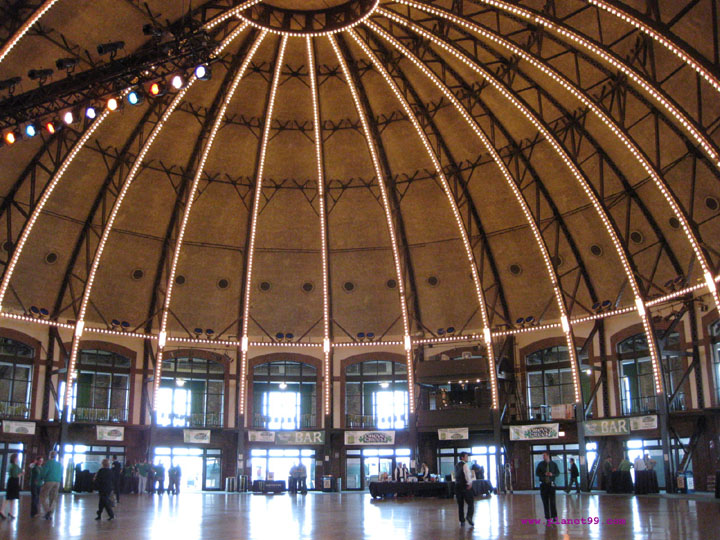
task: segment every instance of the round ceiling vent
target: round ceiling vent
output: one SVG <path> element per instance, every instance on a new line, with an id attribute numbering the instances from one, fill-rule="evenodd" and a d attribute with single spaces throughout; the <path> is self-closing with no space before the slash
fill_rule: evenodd
<path id="1" fill-rule="evenodd" d="M 56 263 L 58 259 L 58 254 L 55 252 L 50 251 L 46 254 L 44 259 L 47 264 L 51 265 Z"/>
<path id="2" fill-rule="evenodd" d="M 13 247 L 13 243 L 11 241 L 7 241 L 2 244 L 2 248 L 5 252 L 9 252 L 11 251 Z"/>
<path id="3" fill-rule="evenodd" d="M 268 292 L 271 288 L 271 283 L 267 281 L 263 281 L 258 284 L 260 291 L 264 292 Z"/>
<path id="4" fill-rule="evenodd" d="M 720 204 L 716 198 L 711 196 L 707 196 L 705 200 L 705 204 L 708 209 L 712 211 L 716 211 L 720 208 Z"/>
<path id="5" fill-rule="evenodd" d="M 593 244 L 592 246 L 591 244 L 590 250 L 591 254 L 597 257 L 599 257 L 603 255 L 603 250 L 601 246 L 597 244 Z"/>
<path id="6" fill-rule="evenodd" d="M 303 291 L 307 293 L 309 293 L 313 291 L 314 289 L 314 285 L 313 283 L 308 281 L 308 282 L 303 283 L 302 288 Z"/>
<path id="7" fill-rule="evenodd" d="M 436 287 L 439 283 L 439 281 L 438 277 L 434 276 L 430 276 L 429 278 L 428 276 L 427 283 L 432 287 Z"/>
<path id="8" fill-rule="evenodd" d="M 182 285 L 186 283 L 186 279 L 184 275 L 177 275 L 175 279 L 176 286 L 177 285 Z"/>
<path id="9" fill-rule="evenodd" d="M 509 270 L 511 274 L 517 276 L 521 274 L 522 274 L 522 267 L 518 264 L 512 264 L 509 266 Z"/>
<path id="10" fill-rule="evenodd" d="M 229 286 L 229 280 L 225 278 L 220 278 L 217 283 L 217 287 L 222 290 L 227 289 Z"/>
<path id="11" fill-rule="evenodd" d="M 630 239 L 633 243 L 638 244 L 642 244 L 644 240 L 644 238 L 643 234 L 639 231 L 635 230 L 630 233 Z"/>
<path id="12" fill-rule="evenodd" d="M 131 278 L 136 281 L 142 279 L 144 276 L 144 272 L 143 270 L 138 268 L 138 269 L 133 270 L 131 274 Z"/>
<path id="13" fill-rule="evenodd" d="M 554 255 L 556 256 L 551 257 L 551 261 L 554 267 L 561 267 L 564 261 L 563 257 L 559 255 Z"/>
<path id="14" fill-rule="evenodd" d="M 675 229 L 679 229 L 681 225 L 679 220 L 676 217 L 672 216 L 674 217 L 670 217 L 668 221 L 671 228 Z"/>
<path id="15" fill-rule="evenodd" d="M 343 284 L 343 290 L 346 292 L 353 292 L 355 289 L 355 284 L 353 283 L 354 282 L 348 281 Z"/>
<path id="16" fill-rule="evenodd" d="M 397 287 L 397 283 L 395 279 L 388 279 L 386 283 L 387 288 L 391 289 L 395 289 Z"/>

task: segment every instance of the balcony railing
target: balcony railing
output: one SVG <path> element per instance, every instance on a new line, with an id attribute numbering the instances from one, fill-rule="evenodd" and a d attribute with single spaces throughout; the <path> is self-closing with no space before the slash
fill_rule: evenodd
<path id="1" fill-rule="evenodd" d="M 161 425 L 173 426 L 178 427 L 184 426 L 191 427 L 223 427 L 223 420 L 222 413 L 209 412 L 207 413 L 192 413 L 188 415 L 181 415 L 172 413 L 161 418 Z"/>
<path id="2" fill-rule="evenodd" d="M 622 409 L 623 415 L 645 414 L 656 413 L 658 409 L 656 396 L 645 396 L 641 397 L 633 398 L 629 401 L 624 399 L 622 401 Z"/>
<path id="3" fill-rule="evenodd" d="M 0 401 L 0 417 L 7 418 L 21 418 L 25 419 L 29 417 L 30 410 L 29 403 L 17 402 L 10 402 Z"/>
<path id="4" fill-rule="evenodd" d="M 346 428 L 356 428 L 377 429 L 384 425 L 381 429 L 403 429 L 407 427 L 407 419 L 405 415 L 380 417 L 369 415 L 364 415 L 346 414 Z"/>
<path id="5" fill-rule="evenodd" d="M 73 410 L 73 421 L 78 422 L 113 422 L 111 423 L 127 422 L 127 409 L 121 408 L 102 408 L 78 407 Z"/>
<path id="6" fill-rule="evenodd" d="M 253 427 L 268 429 L 271 424 L 279 425 L 283 425 L 285 424 L 291 426 L 295 424 L 295 419 L 291 417 L 285 418 L 273 417 L 265 415 L 255 414 L 253 417 Z M 317 428 L 317 419 L 315 414 L 305 414 L 299 416 L 298 423 L 298 429 Z"/>

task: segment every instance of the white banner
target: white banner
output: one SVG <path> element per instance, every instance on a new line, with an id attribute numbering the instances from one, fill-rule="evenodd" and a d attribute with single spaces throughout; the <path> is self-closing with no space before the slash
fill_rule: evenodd
<path id="1" fill-rule="evenodd" d="M 275 431 L 249 431 L 249 442 L 262 442 L 275 443 Z"/>
<path id="2" fill-rule="evenodd" d="M 538 424 L 530 425 L 510 426 L 510 440 L 528 440 L 551 439 L 555 439 L 559 437 L 559 423 L 553 423 L 551 424 Z"/>
<path id="3" fill-rule="evenodd" d="M 439 440 L 462 440 L 469 439 L 469 428 L 444 428 L 442 429 L 438 429 L 438 436 Z"/>
<path id="4" fill-rule="evenodd" d="M 211 436 L 211 430 L 203 430 L 183 429 L 184 443 L 205 444 L 209 444 Z"/>
<path id="5" fill-rule="evenodd" d="M 345 445 L 393 445 L 395 442 L 395 431 L 345 431 Z"/>
<path id="6" fill-rule="evenodd" d="M 630 427 L 631 431 L 650 430 L 657 429 L 658 425 L 658 419 L 657 415 L 645 415 L 647 416 L 633 417 L 630 418 Z"/>
<path id="7" fill-rule="evenodd" d="M 280 431 L 276 433 L 275 440 L 276 444 L 281 445 L 322 445 L 325 441 L 325 431 Z"/>
<path id="8" fill-rule="evenodd" d="M 124 441 L 124 427 L 118 426 L 104 426 L 96 425 L 96 436 L 97 440 L 104 441 Z"/>
<path id="9" fill-rule="evenodd" d="M 23 434 L 34 435 L 35 433 L 35 422 L 27 422 L 13 421 L 3 420 L 3 433 Z"/>

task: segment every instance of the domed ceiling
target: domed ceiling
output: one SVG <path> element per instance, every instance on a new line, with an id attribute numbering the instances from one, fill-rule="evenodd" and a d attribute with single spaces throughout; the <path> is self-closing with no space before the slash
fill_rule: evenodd
<path id="1" fill-rule="evenodd" d="M 688 286 L 711 292 L 720 254 L 718 117 L 720 113 L 716 25 L 710 2 L 661 2 L 648 12 L 643 2 L 569 0 L 561 2 L 315 0 L 215 1 L 46 1 L 41 8 L 16 1 L 1 1 L 0 106 L 3 133 L 15 129 L 18 141 L 0 148 L 2 312 L 33 315 L 32 307 L 48 310 L 47 319 L 105 328 L 126 320 L 130 331 L 190 337 L 209 328 L 223 339 L 272 340 L 279 331 L 303 342 L 321 342 L 326 332 L 337 341 L 349 341 L 362 331 L 383 339 L 430 337 L 451 326 L 458 332 L 503 331 L 521 318 L 538 323 L 573 320 L 595 313 L 599 307 L 629 308 Z M 192 69 L 203 62 L 212 70 L 209 80 L 196 80 Z M 123 40 L 124 48 L 101 55 L 96 46 Z M 151 81 L 168 85 L 159 96 L 145 95 Z M 33 120 L 41 133 L 29 139 L 23 130 Z M 137 88 L 143 101 L 134 107 L 125 98 Z M 122 103 L 116 112 L 104 108 L 113 95 Z M 70 110 L 78 121 L 62 128 L 62 117 Z M 99 107 L 95 120 L 83 116 L 92 103 Z M 42 124 L 56 119 L 56 133 L 48 134 Z M 74 59 L 66 69 L 54 67 L 59 58 Z M 170 83 L 175 73 L 184 77 L 177 90 Z"/>

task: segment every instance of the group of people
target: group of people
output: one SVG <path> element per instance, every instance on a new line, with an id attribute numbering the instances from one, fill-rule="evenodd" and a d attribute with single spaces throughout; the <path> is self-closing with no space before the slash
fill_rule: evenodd
<path id="1" fill-rule="evenodd" d="M 63 475 L 62 465 L 57 461 L 57 455 L 54 451 L 49 454 L 49 458 L 46 463 L 42 456 L 37 456 L 30 465 L 31 517 L 35 517 L 40 511 L 41 505 L 46 520 L 51 520 L 54 512 Z M 19 500 L 20 496 L 21 480 L 25 473 L 19 463 L 18 454 L 11 454 L 9 462 L 5 499 L 0 507 L 0 519 L 14 519 L 17 515 L 12 513 L 13 502 Z"/>
<path id="2" fill-rule="evenodd" d="M 657 463 L 647 452 L 642 456 L 638 456 L 632 464 L 625 455 L 616 468 L 614 465 L 612 459 L 609 455 L 603 463 L 602 470 L 602 487 L 608 492 L 632 492 L 633 488 L 633 484 L 630 472 L 633 468 L 637 471 L 653 471 Z M 613 479 L 613 472 L 620 472 L 619 478 Z"/>
<path id="3" fill-rule="evenodd" d="M 182 471 L 180 465 L 172 465 L 167 471 L 162 463 L 152 464 L 143 459 L 137 463 L 129 462 L 124 465 L 113 455 L 110 466 L 115 497 L 119 500 L 121 494 L 129 494 L 156 493 L 161 494 L 166 493 L 179 495 L 182 475 Z M 167 477 L 167 490 L 165 486 L 166 477 Z"/>
<path id="4" fill-rule="evenodd" d="M 290 479 L 289 490 L 291 494 L 295 494 L 299 492 L 303 494 L 307 494 L 307 467 L 300 461 L 290 469 Z"/>

